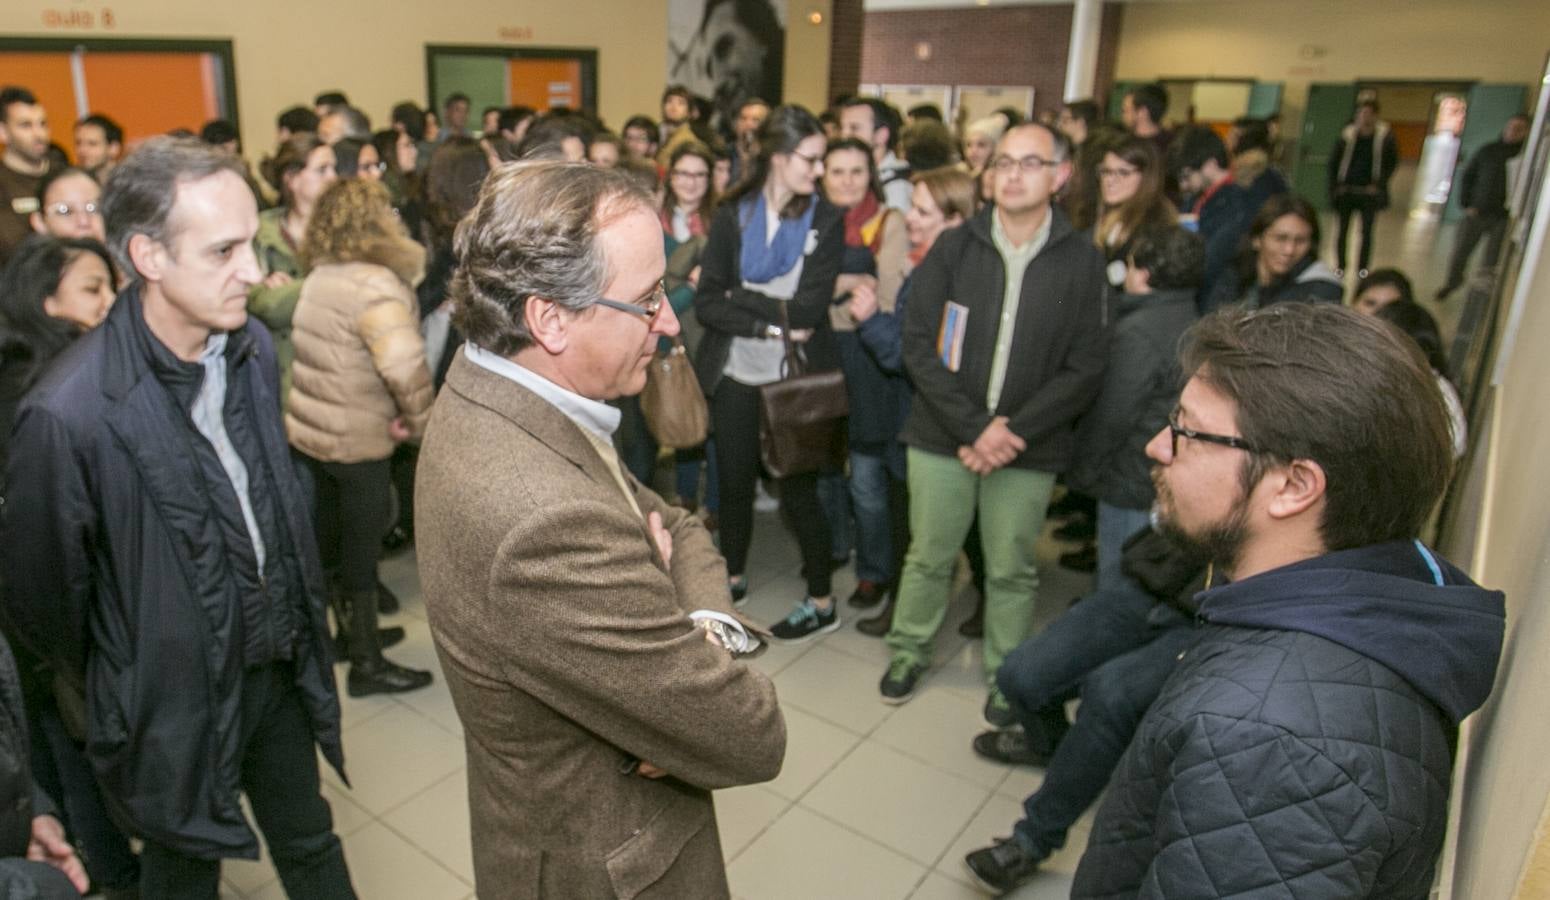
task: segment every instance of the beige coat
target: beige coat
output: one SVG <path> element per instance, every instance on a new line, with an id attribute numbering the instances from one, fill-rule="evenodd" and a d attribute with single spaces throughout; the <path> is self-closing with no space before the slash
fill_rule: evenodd
<path id="1" fill-rule="evenodd" d="M 406 241 L 405 256 L 393 268 L 365 261 L 320 265 L 306 276 L 293 319 L 292 338 L 295 348 L 291 391 L 284 419 L 290 444 L 309 456 L 327 462 L 359 462 L 389 458 L 395 446 L 388 430 L 391 420 L 402 415 L 414 436 L 423 433 L 434 394 L 418 324 L 417 301 L 409 285 L 418 266 L 423 264 L 423 251 Z"/>
<path id="2" fill-rule="evenodd" d="M 774 687 L 767 676 L 708 642 L 686 617 L 691 610 L 710 607 L 731 614 L 724 562 L 697 519 L 624 476 L 643 514 L 660 513 L 674 541 L 670 567 L 664 565 L 643 521 L 588 438 L 560 411 L 520 385 L 470 363 L 459 351 L 435 406 L 417 470 L 417 548 L 423 593 L 440 661 L 465 733 L 476 886 L 481 900 L 528 898 L 721 898 L 729 895 L 710 791 L 772 779 L 781 770 L 786 734 Z M 633 758 L 648 761 L 670 773 L 659 781 L 621 772 Z"/>

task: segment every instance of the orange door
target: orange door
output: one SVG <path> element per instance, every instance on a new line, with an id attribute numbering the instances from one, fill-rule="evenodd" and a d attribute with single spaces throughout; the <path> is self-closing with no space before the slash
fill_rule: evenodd
<path id="1" fill-rule="evenodd" d="M 514 105 L 525 105 L 540 111 L 562 106 L 580 110 L 582 102 L 581 60 L 551 59 L 512 59 L 508 62 L 509 92 L 510 102 Z"/>
<path id="2" fill-rule="evenodd" d="M 32 92 L 44 108 L 50 125 L 53 141 L 69 151 L 73 148 L 72 128 L 77 116 L 69 52 L 60 52 L 0 51 L 0 85 L 23 86 Z"/>
<path id="3" fill-rule="evenodd" d="M 89 106 L 92 110 L 105 112 L 124 128 L 126 148 L 147 137 L 181 128 L 197 132 L 206 121 L 221 117 L 215 54 L 189 52 L 89 52 L 84 59 Z"/>

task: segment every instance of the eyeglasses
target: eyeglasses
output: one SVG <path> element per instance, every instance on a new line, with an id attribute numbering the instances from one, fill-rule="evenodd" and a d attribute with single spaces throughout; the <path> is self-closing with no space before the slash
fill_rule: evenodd
<path id="1" fill-rule="evenodd" d="M 96 215 L 99 211 L 98 205 L 94 202 L 89 202 L 76 206 L 61 202 L 45 207 L 48 213 L 61 218 L 68 218 L 78 212 L 82 212 L 88 215 Z"/>
<path id="2" fill-rule="evenodd" d="M 823 157 L 819 156 L 810 156 L 794 150 L 790 151 L 791 156 L 801 159 L 811 166 L 816 166 L 821 165 Z"/>
<path id="3" fill-rule="evenodd" d="M 1009 174 L 1015 169 L 1020 169 L 1022 173 L 1030 175 L 1034 174 L 1046 167 L 1054 167 L 1058 165 L 1058 161 L 1044 158 L 1034 155 L 1018 158 L 1003 155 L 996 158 L 992 167 L 1000 174 Z"/>
<path id="4" fill-rule="evenodd" d="M 595 304 L 635 315 L 644 319 L 648 325 L 654 324 L 667 300 L 667 296 L 664 283 L 660 280 L 653 288 L 648 297 L 639 302 L 626 302 L 600 298 L 594 300 Z"/>
<path id="5" fill-rule="evenodd" d="M 1126 178 L 1138 174 L 1140 170 L 1134 167 L 1100 167 L 1096 171 L 1100 179 L 1115 179 Z"/>
<path id="6" fill-rule="evenodd" d="M 674 170 L 670 172 L 671 177 L 696 181 L 704 180 L 709 177 L 709 172 L 694 172 L 679 170 Z"/>
<path id="7" fill-rule="evenodd" d="M 1177 444 L 1180 436 L 1194 440 L 1242 450 L 1249 453 L 1257 453 L 1262 452 L 1242 438 L 1208 433 L 1184 428 L 1177 423 L 1177 410 L 1169 418 L 1167 423 L 1171 436 L 1171 455 L 1176 457 L 1178 453 Z"/>

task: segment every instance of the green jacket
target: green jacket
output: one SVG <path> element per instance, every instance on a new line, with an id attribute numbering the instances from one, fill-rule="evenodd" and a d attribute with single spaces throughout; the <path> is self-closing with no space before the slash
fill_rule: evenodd
<path id="1" fill-rule="evenodd" d="M 254 249 L 265 276 L 282 271 L 294 279 L 286 285 L 273 288 L 257 285 L 249 291 L 248 312 L 266 325 L 272 334 L 280 374 L 282 406 L 288 398 L 291 380 L 291 365 L 294 358 L 294 347 L 291 336 L 292 319 L 302 286 L 302 275 L 299 262 L 283 231 L 286 208 L 277 207 L 260 213 L 258 230 L 254 239 Z"/>

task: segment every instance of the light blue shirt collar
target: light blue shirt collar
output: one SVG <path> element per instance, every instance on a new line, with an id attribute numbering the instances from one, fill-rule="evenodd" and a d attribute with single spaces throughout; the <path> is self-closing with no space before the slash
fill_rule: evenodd
<path id="1" fill-rule="evenodd" d="M 605 403 L 590 399 L 561 387 L 553 382 L 505 358 L 481 348 L 468 341 L 464 346 L 465 356 L 471 363 L 514 382 L 531 391 L 563 413 L 577 425 L 606 442 L 611 442 L 613 434 L 619 426 L 621 415 L 619 410 Z"/>

